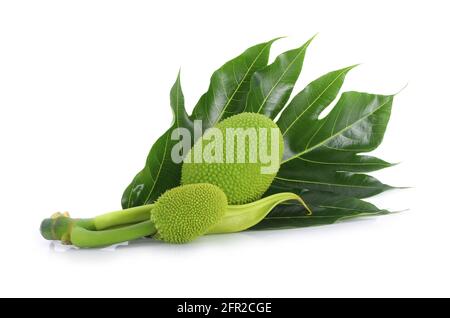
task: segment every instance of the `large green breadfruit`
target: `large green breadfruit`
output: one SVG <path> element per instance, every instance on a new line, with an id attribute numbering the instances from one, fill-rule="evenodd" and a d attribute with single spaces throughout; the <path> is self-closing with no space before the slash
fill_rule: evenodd
<path id="1" fill-rule="evenodd" d="M 269 118 L 263 115 L 254 113 L 242 113 L 226 119 L 216 125 L 217 130 L 207 130 L 203 136 L 198 140 L 187 155 L 183 164 L 181 184 L 208 183 L 216 185 L 224 191 L 228 199 L 228 204 L 243 204 L 255 201 L 260 198 L 270 186 L 279 168 L 283 152 L 283 140 L 281 132 L 276 124 Z M 217 154 L 217 149 L 222 149 L 222 162 L 212 160 L 199 162 L 195 160 L 196 153 L 206 153 L 211 152 L 213 159 Z M 212 141 L 217 142 L 217 131 L 220 131 L 224 138 L 217 148 L 211 147 Z M 256 148 L 248 136 L 257 136 Z M 230 144 L 230 131 L 234 132 L 234 142 Z M 261 143 L 265 134 L 265 143 Z M 242 160 L 243 152 L 246 160 Z M 228 155 L 231 149 L 233 155 Z M 251 130 L 257 133 L 252 135 Z M 229 128 L 239 128 L 234 130 Z M 233 158 L 231 163 L 229 158 Z M 270 166 L 270 171 L 266 170 Z"/>

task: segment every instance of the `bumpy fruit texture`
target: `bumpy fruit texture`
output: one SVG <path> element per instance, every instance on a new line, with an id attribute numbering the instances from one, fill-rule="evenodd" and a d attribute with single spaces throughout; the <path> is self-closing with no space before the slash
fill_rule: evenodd
<path id="1" fill-rule="evenodd" d="M 185 243 L 191 241 L 204 234 L 213 226 L 219 222 L 225 214 L 227 207 L 227 200 L 226 196 L 222 190 L 216 186 L 204 183 L 202 184 L 195 184 L 176 187 L 166 192 L 157 200 L 151 213 L 151 219 L 155 226 L 157 231 L 155 238 L 171 243 Z"/>
<path id="2" fill-rule="evenodd" d="M 213 162 L 194 162 L 194 154 L 199 146 L 203 151 L 207 145 L 212 141 L 207 138 L 208 130 L 204 135 L 193 147 L 187 155 L 191 162 L 183 162 L 181 184 L 210 183 L 218 186 L 224 191 L 228 199 L 228 203 L 233 205 L 249 203 L 261 198 L 269 187 L 278 172 L 279 166 L 283 153 L 283 138 L 281 132 L 276 124 L 269 118 L 263 115 L 254 113 L 243 113 L 230 117 L 217 124 L 215 127 L 221 130 L 223 136 L 226 136 L 226 128 L 243 128 L 236 133 L 237 138 L 234 143 L 234 163 L 226 162 L 219 163 Z M 270 155 L 271 148 L 271 129 L 275 128 L 278 133 L 278 164 L 272 173 L 262 173 L 261 167 L 267 167 L 268 163 L 262 163 L 259 155 L 260 149 L 257 149 L 256 162 L 250 162 L 249 158 L 255 153 L 248 153 L 253 148 L 249 146 L 249 142 L 247 137 L 245 144 L 245 162 L 239 164 L 237 155 L 240 150 L 238 148 L 240 144 L 236 141 L 239 136 L 245 135 L 245 130 L 249 128 L 255 128 L 259 135 L 259 128 L 266 128 L 267 134 L 267 149 L 263 150 Z M 224 139 L 223 144 L 223 158 L 226 159 L 227 149 L 227 143 Z"/>

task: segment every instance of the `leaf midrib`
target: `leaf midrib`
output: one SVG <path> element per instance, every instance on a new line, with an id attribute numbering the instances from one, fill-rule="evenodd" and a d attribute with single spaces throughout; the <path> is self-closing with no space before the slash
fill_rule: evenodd
<path id="1" fill-rule="evenodd" d="M 301 183 L 315 184 L 333 186 L 342 187 L 355 188 L 374 189 L 379 189 L 380 187 L 373 186 L 355 185 L 351 185 L 335 183 L 322 182 L 309 180 L 296 179 L 292 179 L 279 177 L 275 177 L 275 179 L 281 180 L 283 181 Z"/>
<path id="2" fill-rule="evenodd" d="M 350 125 L 342 129 L 328 137 L 321 142 L 311 147 L 307 148 L 301 152 L 296 155 L 289 158 L 281 162 L 281 164 L 283 164 L 291 160 L 301 156 L 323 145 L 332 139 L 343 133 L 352 127 L 373 114 L 380 109 L 390 102 L 390 98 L 388 100 L 371 112 L 357 120 Z M 324 126 L 322 125 L 321 125 L 314 135 Z"/>
<path id="3" fill-rule="evenodd" d="M 360 162 L 332 162 L 318 161 L 307 159 L 303 157 L 297 157 L 296 159 L 312 163 L 327 165 L 342 165 L 361 166 L 379 165 L 383 166 L 388 167 L 391 165 L 388 163 L 384 163 L 366 162 L 368 163 Z"/>
<path id="4" fill-rule="evenodd" d="M 383 210 L 372 212 L 357 212 L 359 210 L 355 210 L 358 214 L 350 215 L 320 215 L 300 216 L 285 216 L 273 217 L 269 216 L 264 219 L 264 220 L 283 219 L 308 219 L 323 218 L 337 218 L 337 220 L 349 218 L 359 217 L 366 216 L 373 216 L 380 215 L 386 212 Z"/>
<path id="5" fill-rule="evenodd" d="M 333 84 L 344 74 L 350 70 L 350 68 L 346 68 L 334 78 L 332 82 L 327 85 L 327 87 L 315 98 L 313 102 L 309 104 L 305 110 L 293 121 L 292 122 L 283 133 L 282 135 L 284 136 L 300 118 L 317 102 Z"/>
<path id="6" fill-rule="evenodd" d="M 180 109 L 179 105 L 179 101 L 180 83 L 178 78 L 177 82 L 176 91 L 176 124 L 177 128 L 180 128 L 179 119 L 180 115 L 179 113 Z"/>
<path id="7" fill-rule="evenodd" d="M 219 115 L 216 119 L 212 125 L 213 126 L 218 122 L 219 122 L 225 112 L 229 106 L 234 97 L 235 94 L 237 93 L 244 82 L 250 71 L 253 67 L 256 62 L 260 57 L 262 54 L 266 49 L 266 48 L 272 44 L 272 42 L 267 42 L 265 46 L 263 48 L 258 54 L 247 69 L 244 75 L 240 81 L 225 105 Z"/>
<path id="8" fill-rule="evenodd" d="M 308 47 L 309 43 L 307 43 L 307 44 L 303 46 L 301 50 L 289 64 L 285 71 L 282 74 L 277 81 L 272 87 L 264 99 L 257 112 L 259 114 L 262 108 L 266 103 L 268 99 L 277 85 L 280 83 L 282 78 L 285 76 L 288 71 L 292 66 L 292 65 L 298 58 L 306 49 Z"/>
<path id="9" fill-rule="evenodd" d="M 153 185 L 149 192 L 149 193 L 144 201 L 144 204 L 146 204 L 154 190 L 156 184 L 159 179 L 159 176 L 162 169 L 163 163 L 164 165 L 166 155 L 167 147 L 169 136 L 169 134 L 167 134 L 163 153 L 164 153 L 160 164 L 159 165 L 157 174 L 154 180 Z"/>

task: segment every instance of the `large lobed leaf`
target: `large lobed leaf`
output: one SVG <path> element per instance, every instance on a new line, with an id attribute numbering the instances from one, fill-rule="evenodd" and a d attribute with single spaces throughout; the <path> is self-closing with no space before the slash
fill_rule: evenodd
<path id="1" fill-rule="evenodd" d="M 303 207 L 297 204 L 277 206 L 264 220 L 252 229 L 262 229 L 286 227 L 300 227 L 333 223 L 343 219 L 361 216 L 386 214 L 387 210 L 382 210 L 360 199 L 380 193 L 391 188 L 365 173 L 389 167 L 390 163 L 362 153 L 371 152 L 381 143 L 389 120 L 393 96 L 377 95 L 358 92 L 344 92 L 329 113 L 321 119 L 320 116 L 337 98 L 347 73 L 356 66 L 348 67 L 328 73 L 309 84 L 286 105 L 301 71 L 306 51 L 312 39 L 300 47 L 280 54 L 271 65 L 267 65 L 271 46 L 276 39 L 251 47 L 213 73 L 208 90 L 199 100 L 191 116 L 186 115 L 179 77 L 171 92 L 171 105 L 174 112 L 174 125 L 158 139 L 149 153 L 145 167 L 134 179 L 125 192 L 122 201 L 123 207 L 130 207 L 153 202 L 161 194 L 168 189 L 179 185 L 181 165 L 173 163 L 170 158 L 170 152 L 174 142 L 169 137 L 175 127 L 184 127 L 192 130 L 193 120 L 203 120 L 203 131 L 228 117 L 245 111 L 260 113 L 273 119 L 283 110 L 277 123 L 283 134 L 285 146 L 281 168 L 266 195 L 282 192 L 294 192 L 302 196 L 313 210 L 313 216 L 307 216 Z"/>

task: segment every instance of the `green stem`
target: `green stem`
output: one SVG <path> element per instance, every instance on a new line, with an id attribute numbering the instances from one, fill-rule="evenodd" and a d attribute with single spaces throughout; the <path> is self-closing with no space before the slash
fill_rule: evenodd
<path id="1" fill-rule="evenodd" d="M 242 205 L 232 205 L 228 206 L 227 211 L 221 221 L 208 231 L 208 234 L 230 233 L 243 231 L 257 224 L 268 215 L 274 207 L 283 202 L 290 200 L 295 200 L 301 203 L 306 209 L 308 214 L 311 214 L 311 211 L 302 199 L 297 195 L 293 193 L 278 193 L 250 203 Z"/>
<path id="2" fill-rule="evenodd" d="M 150 204 L 117 211 L 112 212 L 100 215 L 94 218 L 95 226 L 97 230 L 102 230 L 117 226 L 122 225 L 132 224 L 144 221 L 149 220 L 151 211 L 153 207 L 153 204 Z"/>
<path id="3" fill-rule="evenodd" d="M 110 230 L 96 231 L 89 230 L 80 226 L 74 226 L 72 230 L 70 239 L 72 244 L 81 248 L 89 248 L 106 246 L 137 239 L 146 236 L 152 235 L 156 233 L 156 229 L 153 223 L 149 220 L 143 222 Z"/>
<path id="4" fill-rule="evenodd" d="M 67 216 L 61 214 L 51 218 L 45 219 L 42 222 L 40 228 L 41 235 L 48 240 L 60 240 L 64 243 L 70 244 L 70 237 L 72 228 L 76 225 L 85 228 L 89 230 L 96 230 L 94 219 L 73 219 Z"/>
<path id="5" fill-rule="evenodd" d="M 48 240 L 60 240 L 65 243 L 70 243 L 71 232 L 74 227 L 81 227 L 90 230 L 103 230 L 120 226 L 133 224 L 148 220 L 150 217 L 150 212 L 153 207 L 153 204 L 152 204 L 106 213 L 90 219 L 72 219 L 66 214 L 56 213 L 53 217 L 43 220 L 41 224 L 40 230 L 43 237 Z"/>

